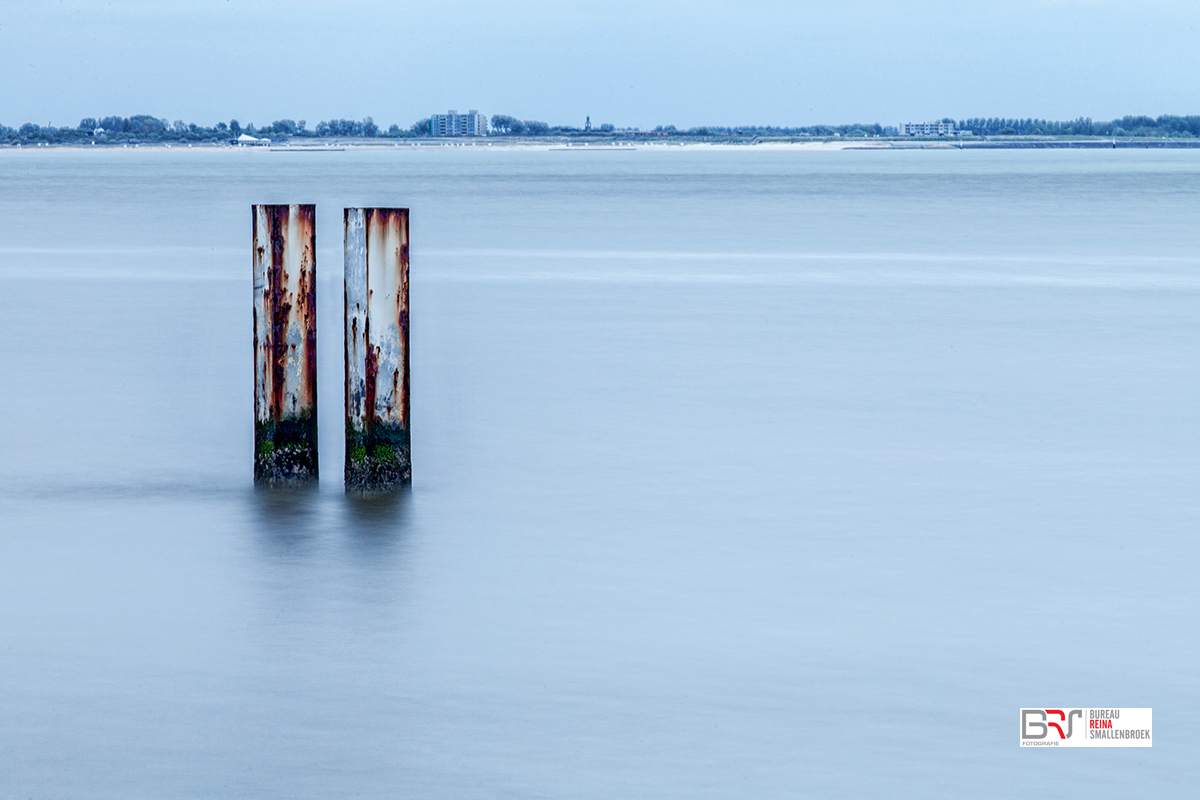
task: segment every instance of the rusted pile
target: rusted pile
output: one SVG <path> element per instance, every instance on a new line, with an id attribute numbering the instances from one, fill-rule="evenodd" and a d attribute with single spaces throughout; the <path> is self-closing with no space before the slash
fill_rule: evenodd
<path id="1" fill-rule="evenodd" d="M 344 210 L 345 294 L 345 484 L 347 492 L 364 493 L 390 490 L 411 482 L 411 456 L 409 422 L 409 238 L 407 209 L 349 208 Z M 254 477 L 259 485 L 296 485 L 319 479 L 317 424 L 315 205 L 256 205 L 252 208 L 254 257 L 255 442 Z"/>

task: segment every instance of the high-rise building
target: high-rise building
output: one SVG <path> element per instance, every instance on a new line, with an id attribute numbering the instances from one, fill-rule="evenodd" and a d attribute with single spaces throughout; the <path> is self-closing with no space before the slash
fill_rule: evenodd
<path id="1" fill-rule="evenodd" d="M 456 110 L 451 110 L 446 114 L 435 114 L 431 116 L 431 136 L 487 136 L 487 117 L 474 110 L 470 111 L 466 114 L 459 114 Z"/>

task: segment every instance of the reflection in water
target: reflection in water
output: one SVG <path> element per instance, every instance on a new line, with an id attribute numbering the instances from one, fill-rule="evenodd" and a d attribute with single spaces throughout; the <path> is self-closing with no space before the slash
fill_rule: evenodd
<path id="1" fill-rule="evenodd" d="M 411 486 L 404 486 L 392 491 L 361 495 L 347 494 L 343 501 L 347 531 L 353 544 L 362 555 L 371 556 L 390 550 L 402 537 L 410 523 L 412 497 Z"/>
<path id="2" fill-rule="evenodd" d="M 394 533 L 406 520 L 412 495 L 410 486 L 404 486 L 389 492 L 376 492 L 362 495 L 346 494 L 345 501 L 350 520 L 357 531 L 364 533 L 379 534 Z"/>
<path id="3" fill-rule="evenodd" d="M 361 624 L 374 624 L 390 618 L 401 603 L 397 569 L 403 566 L 411 493 L 406 491 L 368 497 L 347 496 L 338 484 L 320 486 L 255 488 L 252 492 L 254 539 L 257 556 L 250 564 L 262 592 L 260 596 L 263 607 L 269 611 L 271 622 L 264 630 L 265 637 L 286 620 L 309 626 L 315 616 L 331 614 L 351 629 Z M 342 617 L 351 608 L 371 608 L 363 617 Z"/>
<path id="4" fill-rule="evenodd" d="M 275 486 L 255 485 L 253 492 L 253 504 L 259 526 L 273 545 L 290 548 L 310 538 L 315 520 L 319 512 L 319 485 L 315 482 L 293 486 Z"/>
<path id="5" fill-rule="evenodd" d="M 346 539 L 351 546 L 365 555 L 378 555 L 390 550 L 402 538 L 401 534 L 410 524 L 412 493 L 410 487 L 365 495 L 342 494 L 339 487 L 326 486 L 323 492 L 317 483 L 298 486 L 256 486 L 252 494 L 253 516 L 266 544 L 273 549 L 293 553 L 299 548 L 306 549 L 329 536 Z"/>

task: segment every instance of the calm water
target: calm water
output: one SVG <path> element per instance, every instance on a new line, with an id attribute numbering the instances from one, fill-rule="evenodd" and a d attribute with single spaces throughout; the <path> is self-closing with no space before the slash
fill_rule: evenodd
<path id="1" fill-rule="evenodd" d="M 582 797 L 1012 797 L 1019 793 L 1176 795 L 1200 783 L 1199 544 L 1200 502 L 1200 152 L 519 152 L 461 148 L 439 152 L 311 153 L 148 151 L 0 152 L 0 797 Z M 394 503 L 350 503 L 341 490 L 341 208 L 358 204 L 412 207 L 414 487 Z M 317 202 L 322 486 L 310 495 L 264 495 L 251 490 L 250 203 Z M 1154 707 L 1157 742 L 1152 750 L 1024 751 L 1017 747 L 1018 707 L 1051 704 Z"/>

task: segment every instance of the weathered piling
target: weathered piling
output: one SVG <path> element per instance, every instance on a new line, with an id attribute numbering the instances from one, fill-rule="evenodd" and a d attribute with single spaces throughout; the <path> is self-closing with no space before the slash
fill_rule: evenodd
<path id="1" fill-rule="evenodd" d="M 254 476 L 257 484 L 291 484 L 318 479 L 316 332 L 315 205 L 256 205 L 252 207 L 253 235 L 254 339 L 255 361 L 255 443 Z"/>
<path id="2" fill-rule="evenodd" d="M 346 442 L 345 483 L 347 492 L 367 492 L 391 489 L 411 481 L 409 398 L 409 247 L 408 209 L 350 208 L 344 210 L 345 254 L 345 352 Z"/>

